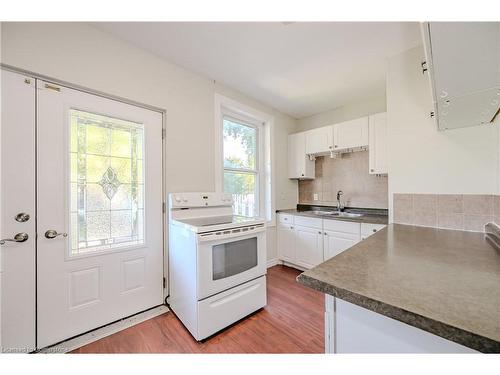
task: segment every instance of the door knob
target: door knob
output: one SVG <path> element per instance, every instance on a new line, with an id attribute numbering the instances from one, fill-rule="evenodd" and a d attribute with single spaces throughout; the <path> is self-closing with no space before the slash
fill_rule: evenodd
<path id="1" fill-rule="evenodd" d="M 67 233 L 59 233 L 55 230 L 47 230 L 45 233 L 45 237 L 48 239 L 52 239 L 58 237 L 56 236 L 60 236 L 67 237 Z"/>
<path id="2" fill-rule="evenodd" d="M 23 242 L 27 241 L 29 237 L 27 233 L 23 232 L 16 234 L 13 239 L 1 239 L 0 241 L 0 245 L 4 245 L 7 242 Z"/>

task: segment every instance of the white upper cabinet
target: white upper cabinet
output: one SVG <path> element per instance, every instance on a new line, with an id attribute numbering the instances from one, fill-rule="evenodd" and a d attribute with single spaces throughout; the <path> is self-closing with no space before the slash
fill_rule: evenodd
<path id="1" fill-rule="evenodd" d="M 288 176 L 292 179 L 315 179 L 315 163 L 309 159 L 306 153 L 305 144 L 305 132 L 292 134 L 288 137 Z"/>
<path id="2" fill-rule="evenodd" d="M 369 174 L 388 174 L 388 153 L 387 130 L 386 112 L 372 115 L 369 116 Z"/>
<path id="3" fill-rule="evenodd" d="M 313 129 L 305 132 L 306 146 L 306 154 L 319 154 L 326 153 L 330 152 L 333 148 L 333 126 L 327 126 L 319 128 Z"/>
<path id="4" fill-rule="evenodd" d="M 357 149 L 361 147 L 368 146 L 368 117 L 363 117 L 361 118 L 344 122 L 333 125 L 333 129 L 334 151 L 339 151 L 347 149 Z"/>

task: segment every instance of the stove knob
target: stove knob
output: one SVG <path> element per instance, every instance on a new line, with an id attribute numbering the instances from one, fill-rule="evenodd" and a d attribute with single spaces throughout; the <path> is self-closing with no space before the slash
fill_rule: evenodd
<path id="1" fill-rule="evenodd" d="M 181 198 L 179 196 L 175 196 L 174 198 L 176 202 L 180 203 L 181 202 Z"/>

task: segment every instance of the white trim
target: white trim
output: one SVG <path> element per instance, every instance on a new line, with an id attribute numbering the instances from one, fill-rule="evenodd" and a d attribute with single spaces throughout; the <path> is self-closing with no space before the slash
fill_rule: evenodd
<path id="1" fill-rule="evenodd" d="M 162 305 L 143 312 L 97 329 L 76 337 L 46 348 L 41 349 L 38 353 L 53 354 L 66 353 L 74 350 L 78 348 L 91 343 L 138 324 L 170 311 L 167 306 Z"/>
<path id="2" fill-rule="evenodd" d="M 266 113 L 257 110 L 220 94 L 215 93 L 214 98 L 214 102 L 215 106 L 214 111 L 215 143 L 215 192 L 223 192 L 223 159 L 222 155 L 223 151 L 222 136 L 222 118 L 225 112 L 236 114 L 262 125 L 261 129 L 263 137 L 263 152 L 260 154 L 264 156 L 263 165 L 263 170 L 260 170 L 260 175 L 265 177 L 263 184 L 258 184 L 264 189 L 264 195 L 260 194 L 259 198 L 261 205 L 259 212 L 261 216 L 265 216 L 267 223 L 268 226 L 274 226 L 276 222 L 275 203 L 275 189 L 274 146 L 274 117 Z M 261 211 L 263 206 L 265 210 L 265 215 Z M 261 196 L 264 200 L 262 203 Z"/>
<path id="3" fill-rule="evenodd" d="M 274 266 L 283 264 L 278 258 L 274 258 L 274 259 L 267 260 L 267 268 L 273 267 Z"/>

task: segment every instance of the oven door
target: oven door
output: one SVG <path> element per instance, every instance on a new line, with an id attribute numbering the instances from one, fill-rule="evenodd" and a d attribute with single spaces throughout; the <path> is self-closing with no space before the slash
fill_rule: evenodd
<path id="1" fill-rule="evenodd" d="M 266 239 L 265 228 L 263 224 L 255 227 L 246 228 L 244 233 L 241 228 L 226 231 L 207 233 L 198 235 L 198 255 L 197 259 L 198 275 L 198 301 L 266 274 Z"/>

